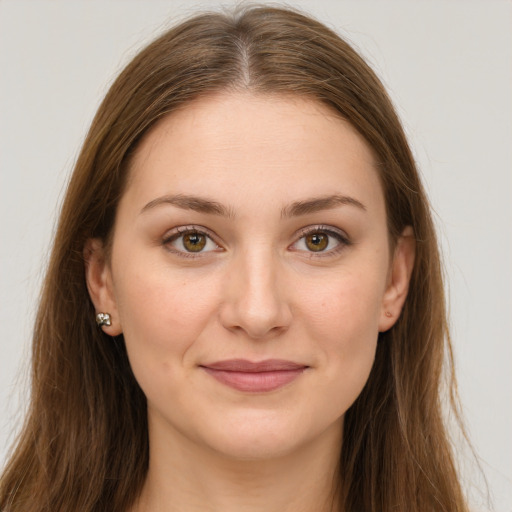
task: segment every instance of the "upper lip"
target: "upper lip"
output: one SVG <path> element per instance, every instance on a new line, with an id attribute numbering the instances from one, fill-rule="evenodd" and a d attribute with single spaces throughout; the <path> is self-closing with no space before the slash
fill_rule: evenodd
<path id="1" fill-rule="evenodd" d="M 233 359 L 200 365 L 204 367 L 216 370 L 251 373 L 276 371 L 295 370 L 307 368 L 307 365 L 301 364 L 286 360 L 276 359 L 271 359 L 255 362 L 243 359 Z"/>

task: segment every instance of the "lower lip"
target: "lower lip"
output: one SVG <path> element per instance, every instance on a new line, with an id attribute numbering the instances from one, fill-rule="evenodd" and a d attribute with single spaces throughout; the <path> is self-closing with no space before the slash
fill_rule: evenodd
<path id="1" fill-rule="evenodd" d="M 306 368 L 302 368 L 294 370 L 284 370 L 260 372 L 244 372 L 217 370 L 206 367 L 201 367 L 210 375 L 220 382 L 239 391 L 254 392 L 268 392 L 280 388 L 293 381 L 301 375 Z"/>

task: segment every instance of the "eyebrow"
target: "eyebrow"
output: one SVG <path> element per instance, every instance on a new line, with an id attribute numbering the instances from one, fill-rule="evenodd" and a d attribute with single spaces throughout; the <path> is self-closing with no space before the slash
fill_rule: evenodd
<path id="1" fill-rule="evenodd" d="M 169 204 L 182 209 L 195 211 L 201 213 L 217 215 L 231 218 L 235 217 L 233 209 L 215 201 L 195 196 L 179 194 L 177 195 L 168 195 L 157 198 L 146 204 L 141 210 L 141 214 L 156 207 Z M 354 206 L 366 212 L 366 208 L 361 202 L 354 198 L 349 196 L 335 194 L 315 198 L 298 201 L 292 203 L 281 210 L 281 218 L 287 218 L 304 215 L 334 208 L 339 206 L 346 205 Z"/>
<path id="2" fill-rule="evenodd" d="M 308 214 L 330 209 L 343 205 L 348 205 L 356 207 L 366 212 L 366 207 L 361 202 L 354 198 L 349 196 L 335 194 L 333 195 L 323 196 L 315 198 L 304 200 L 294 202 L 288 206 L 284 207 L 281 212 L 281 217 L 286 218 Z"/>
<path id="3" fill-rule="evenodd" d="M 143 213 L 158 206 L 169 204 L 185 210 L 192 210 L 201 213 L 218 215 L 233 218 L 234 214 L 232 210 L 215 201 L 194 196 L 180 194 L 178 195 L 167 195 L 155 199 L 146 204 L 142 209 L 140 213 Z"/>

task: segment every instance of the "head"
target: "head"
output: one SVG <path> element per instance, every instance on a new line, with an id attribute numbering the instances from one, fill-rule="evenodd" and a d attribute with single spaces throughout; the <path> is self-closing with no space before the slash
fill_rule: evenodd
<path id="1" fill-rule="evenodd" d="M 401 313 L 414 260 L 414 243 L 411 226 L 406 226 L 396 242 L 391 242 L 387 226 L 385 201 L 371 148 L 351 126 L 320 102 L 294 95 L 225 91 L 197 99 L 161 120 L 142 140 L 130 161 L 128 183 L 119 202 L 108 251 L 100 238 L 89 239 L 85 251 L 88 287 L 96 311 L 109 311 L 112 322 L 103 331 L 110 336 L 123 336 L 133 372 L 147 399 L 151 453 L 162 453 L 158 440 L 164 432 L 239 460 L 274 458 L 295 452 L 305 445 L 330 444 L 330 452 L 340 451 L 343 417 L 366 384 L 374 359 L 379 333 L 390 329 Z M 299 366 L 300 375 L 291 385 L 265 391 L 244 381 L 235 389 L 217 383 L 211 369 L 234 359 L 257 362 L 280 359 Z"/>
<path id="2" fill-rule="evenodd" d="M 437 443 L 437 456 L 426 458 L 425 439 L 445 439 L 439 408 L 439 386 L 447 336 L 443 291 L 437 244 L 426 197 L 400 122 L 380 81 L 350 46 L 322 24 L 293 11 L 265 7 L 240 10 L 234 14 L 206 14 L 194 17 L 162 35 L 134 58 L 111 87 L 92 124 L 69 185 L 47 277 L 35 337 L 32 431 L 39 430 L 42 439 L 54 439 L 68 450 L 66 467 L 41 444 L 51 473 L 64 482 L 67 472 L 93 476 L 88 483 L 91 497 L 120 510 L 133 500 L 143 481 L 148 461 L 148 402 L 153 407 L 151 380 L 145 373 L 143 353 L 137 353 L 141 327 L 151 328 L 136 318 L 137 306 L 132 297 L 151 297 L 149 304 L 157 304 L 163 289 L 151 282 L 151 273 L 141 274 L 138 290 L 126 276 L 149 255 L 147 251 L 128 259 L 119 256 L 130 247 L 126 238 L 140 213 L 149 227 L 157 225 L 155 191 L 163 191 L 161 170 L 177 161 L 179 169 L 164 185 L 181 200 L 195 190 L 226 212 L 216 214 L 208 254 L 201 260 L 179 264 L 207 277 L 208 291 L 201 300 L 185 290 L 175 304 L 178 308 L 196 301 L 199 313 L 184 307 L 180 314 L 186 321 L 199 316 L 204 333 L 217 335 L 222 329 L 232 347 L 245 346 L 257 360 L 264 358 L 273 338 L 286 338 L 286 332 L 308 332 L 308 312 L 326 316 L 326 327 L 315 325 L 324 351 L 308 352 L 313 335 L 302 344 L 305 365 L 322 367 L 322 355 L 336 361 L 336 349 L 355 352 L 348 342 L 339 346 L 333 332 L 355 317 L 352 334 L 365 342 L 354 358 L 361 368 L 337 406 L 342 413 L 340 468 L 347 507 L 387 510 L 394 504 L 430 503 L 445 493 L 446 481 L 434 475 L 441 459 L 455 487 L 455 479 L 446 442 Z M 324 296 L 316 285 L 319 281 L 329 290 L 329 263 L 316 263 L 302 256 L 307 233 L 295 233 L 302 226 L 297 202 L 326 196 L 337 185 L 336 162 L 341 163 L 338 196 L 346 194 L 343 221 L 356 226 L 366 214 L 375 228 L 374 245 L 349 267 L 355 280 L 342 283 L 355 291 L 344 295 L 334 286 Z M 263 240 L 258 257 L 244 227 L 271 236 L 291 260 L 284 271 Z M 217 166 L 203 177 L 204 163 L 193 151 L 193 133 L 199 133 L 198 149 L 210 151 Z M 208 362 L 210 346 L 197 342 L 197 351 L 187 349 L 191 363 Z M 107 309 L 113 316 L 113 326 L 97 329 L 94 314 Z M 345 233 L 323 230 L 332 246 L 350 245 Z M 255 433 L 248 432 L 238 445 L 216 444 L 241 456 L 256 457 L 255 453 L 240 453 L 241 446 Z M 169 233 L 165 242 L 171 251 L 183 250 L 181 233 Z M 240 196 L 228 193 L 235 167 L 241 168 Z M 55 409 L 52 421 L 43 423 L 37 413 L 44 405 Z M 291 144 L 285 158 L 275 141 L 281 132 Z M 168 282 L 198 285 L 182 272 Z M 318 174 L 306 158 L 316 155 L 324 165 Z M 295 216 L 279 222 L 283 210 L 295 207 Z M 177 319 L 171 326 L 186 334 L 188 324 Z M 275 432 L 281 418 L 277 415 L 269 420 L 269 432 Z M 268 156 L 257 156 L 261 141 L 267 142 Z M 235 245 L 242 256 L 230 260 L 226 256 Z M 365 305 L 365 316 L 350 302 L 354 298 Z M 294 275 L 304 280 L 300 289 L 292 287 Z M 340 378 L 335 376 L 325 389 L 330 393 Z M 212 119 L 218 128 L 212 136 L 207 127 Z M 264 199 L 260 206 L 254 199 L 256 189 Z M 219 360 L 246 355 L 223 353 Z M 301 436 L 314 435 L 315 423 Z M 235 137 L 234 148 L 221 145 Z M 340 363 L 332 369 L 351 371 Z M 256 123 L 249 127 L 244 114 Z M 263 442 L 262 451 L 274 449 Z"/>

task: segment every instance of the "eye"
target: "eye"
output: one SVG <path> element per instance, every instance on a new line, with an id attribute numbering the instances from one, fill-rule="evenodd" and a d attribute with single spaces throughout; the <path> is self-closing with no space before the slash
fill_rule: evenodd
<path id="1" fill-rule="evenodd" d="M 178 228 L 175 233 L 172 233 L 164 239 L 163 244 L 164 245 L 174 252 L 181 253 L 184 255 L 190 255 L 209 252 L 221 249 L 220 248 L 207 233 L 192 227 L 188 227 L 184 228 Z"/>
<path id="2" fill-rule="evenodd" d="M 331 254 L 336 253 L 344 247 L 351 244 L 350 243 L 346 235 L 333 228 L 320 227 L 308 228 L 302 230 L 300 238 L 291 246 L 295 250 L 313 253 L 318 253 Z"/>

